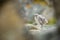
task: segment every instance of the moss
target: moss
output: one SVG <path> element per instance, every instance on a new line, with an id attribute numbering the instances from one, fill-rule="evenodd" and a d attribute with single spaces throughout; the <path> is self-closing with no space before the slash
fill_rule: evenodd
<path id="1" fill-rule="evenodd" d="M 56 23 L 56 19 L 55 18 L 51 18 L 48 22 L 48 25 L 52 25 Z"/>
<path id="2" fill-rule="evenodd" d="M 33 24 L 33 21 L 29 21 L 26 23 Z"/>

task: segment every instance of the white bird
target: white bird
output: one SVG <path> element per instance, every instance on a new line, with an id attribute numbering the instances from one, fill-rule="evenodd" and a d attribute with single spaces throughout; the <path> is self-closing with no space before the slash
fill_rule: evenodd
<path id="1" fill-rule="evenodd" d="M 48 23 L 48 20 L 43 16 L 38 14 L 34 14 L 34 19 L 38 26 L 39 27 L 41 27 L 47 23 Z"/>

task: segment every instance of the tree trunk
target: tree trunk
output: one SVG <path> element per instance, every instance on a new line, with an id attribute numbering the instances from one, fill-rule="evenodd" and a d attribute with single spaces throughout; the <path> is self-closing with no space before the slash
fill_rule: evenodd
<path id="1" fill-rule="evenodd" d="M 55 16 L 57 20 L 57 28 L 58 28 L 58 37 L 60 36 L 60 0 L 53 0 L 52 2 L 53 2 L 54 10 L 55 10 Z M 58 39 L 59 39 L 59 38 Z"/>

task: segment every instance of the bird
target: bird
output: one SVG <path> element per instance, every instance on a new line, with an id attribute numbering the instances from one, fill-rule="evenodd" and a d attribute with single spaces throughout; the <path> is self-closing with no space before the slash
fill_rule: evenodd
<path id="1" fill-rule="evenodd" d="M 47 17 L 46 19 L 44 16 L 38 14 L 34 14 L 34 18 L 35 22 L 36 23 L 39 28 L 40 26 L 40 28 L 48 23 Z"/>

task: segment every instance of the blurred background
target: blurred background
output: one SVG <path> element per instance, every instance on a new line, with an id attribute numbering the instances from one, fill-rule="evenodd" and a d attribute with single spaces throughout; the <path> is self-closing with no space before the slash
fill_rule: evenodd
<path id="1" fill-rule="evenodd" d="M 52 4 L 53 3 L 49 3 L 49 0 L 19 0 L 19 1 L 21 5 L 20 11 L 18 12 L 22 13 L 25 18 L 26 19 L 27 19 L 29 23 L 33 22 L 34 21 L 33 16 L 33 15 L 37 13 L 37 14 L 41 14 L 45 16 L 48 20 L 48 22 L 49 20 L 48 25 L 52 25 L 55 24 L 56 21 L 54 17 L 54 10 Z"/>
<path id="2" fill-rule="evenodd" d="M 25 37 L 28 38 L 25 40 L 60 40 L 59 37 L 60 39 L 60 16 L 59 12 L 60 14 L 59 8 L 60 6 L 58 5 L 60 5 L 58 1 L 56 0 L 18 0 L 18 4 L 16 5 L 15 5 L 19 10 L 18 11 L 20 15 L 21 16 L 27 21 L 25 25 L 23 31 L 25 32 L 23 32 Z M 19 4 L 19 8 L 18 6 Z"/>

